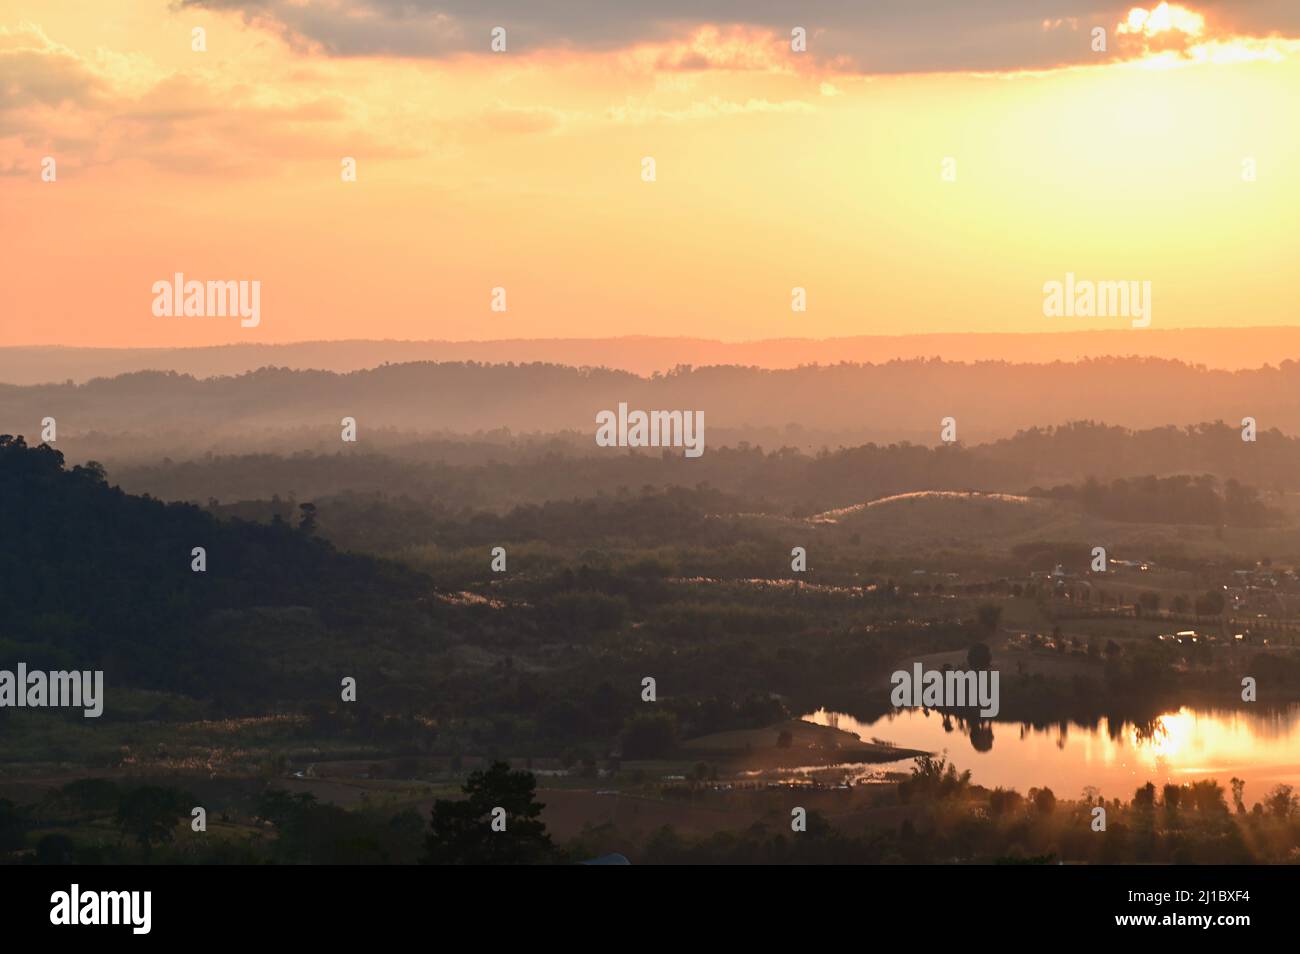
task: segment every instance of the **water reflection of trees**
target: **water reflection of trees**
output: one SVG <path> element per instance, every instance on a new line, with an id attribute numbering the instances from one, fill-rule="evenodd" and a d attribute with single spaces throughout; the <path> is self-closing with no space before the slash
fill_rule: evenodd
<path id="1" fill-rule="evenodd" d="M 978 752 L 989 752 L 992 748 L 994 739 L 993 720 L 974 718 L 965 718 L 946 712 L 942 714 L 942 725 L 945 732 L 953 732 L 958 730 L 969 738 L 973 749 Z"/>
<path id="2" fill-rule="evenodd" d="M 1173 713 L 1167 713 L 1129 717 L 1102 716 L 1095 719 L 1066 719 L 1034 721 L 1023 721 L 1018 724 L 1017 739 L 1022 742 L 1034 733 L 1054 733 L 1054 743 L 1058 749 L 1065 750 L 1072 729 L 1104 734 L 1114 743 L 1158 747 L 1166 743 L 1171 735 L 1166 721 Z M 978 752 L 989 752 L 994 744 L 993 720 L 967 719 L 947 713 L 942 715 L 944 731 L 951 732 L 960 729 L 961 733 L 969 737 L 972 747 Z M 1274 723 L 1289 717 L 1290 722 L 1284 722 L 1285 727 L 1295 732 L 1298 725 L 1297 714 L 1294 709 L 1271 718 Z M 1267 738 L 1279 733 L 1265 731 L 1257 733 Z M 1254 725 L 1270 724 L 1261 718 Z M 1234 717 L 1241 714 L 1229 711 Z"/>
<path id="3" fill-rule="evenodd" d="M 1146 703 L 1129 706 L 1111 706 L 1103 713 L 1085 716 L 1044 715 L 1013 720 L 1018 727 L 1017 739 L 1023 741 L 1033 734 L 1052 733 L 1056 747 L 1065 750 L 1071 731 L 1104 735 L 1117 745 L 1158 746 L 1168 741 L 1169 730 L 1164 721 L 1182 710 L 1171 710 L 1168 706 L 1152 707 Z M 1279 706 L 1254 709 L 1215 707 L 1194 710 L 1199 717 L 1229 721 L 1248 720 L 1250 732 L 1257 737 L 1270 740 L 1285 736 L 1300 735 L 1300 704 L 1288 703 Z M 920 708 L 925 717 L 938 716 L 945 734 L 957 732 L 968 737 L 974 751 L 990 752 L 993 741 L 993 720 L 980 719 L 973 709 L 959 712 Z M 877 722 L 883 714 L 874 710 L 843 715 L 862 722 L 863 729 Z M 823 710 L 819 714 L 829 725 L 841 727 L 841 713 Z M 883 715 L 891 720 L 912 710 L 889 710 Z"/>
<path id="4" fill-rule="evenodd" d="M 1131 723 L 1132 727 L 1134 742 L 1139 745 L 1163 742 L 1168 737 L 1168 729 L 1164 722 L 1164 716 Z M 1118 728 L 1122 731 L 1124 727 L 1124 723 L 1119 723 Z M 1116 737 L 1116 733 L 1111 732 L 1112 738 Z"/>
<path id="5" fill-rule="evenodd" d="M 1162 715 L 1131 720 L 1112 718 L 1106 719 L 1105 733 L 1114 741 L 1123 741 L 1127 731 L 1132 733 L 1132 741 L 1138 745 L 1163 742 L 1167 737 L 1168 731 Z M 940 713 L 944 731 L 949 733 L 959 731 L 968 737 L 974 750 L 978 752 L 990 752 L 994 741 L 993 720 L 964 718 L 954 713 Z M 1068 744 L 1071 728 L 1082 727 L 1085 731 L 1102 732 L 1101 718 L 1090 723 L 1086 720 L 1062 719 L 1037 725 L 1031 722 L 1021 722 L 1018 727 L 1018 740 L 1023 741 L 1032 733 L 1054 732 L 1056 737 L 1054 743 L 1058 749 L 1064 750 Z"/>

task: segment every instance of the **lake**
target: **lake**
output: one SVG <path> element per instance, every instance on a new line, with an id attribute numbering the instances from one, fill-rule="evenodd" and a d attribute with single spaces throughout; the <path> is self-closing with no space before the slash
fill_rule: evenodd
<path id="1" fill-rule="evenodd" d="M 1087 786 L 1094 786 L 1104 797 L 1131 800 L 1134 790 L 1149 781 L 1158 786 L 1213 777 L 1220 782 L 1231 805 L 1230 779 L 1235 776 L 1246 781 L 1244 801 L 1249 808 L 1279 782 L 1300 788 L 1300 704 L 1279 708 L 1243 710 L 1182 707 L 1162 714 L 1148 726 L 1103 718 L 1094 726 L 1066 723 L 1039 728 L 1016 722 L 982 723 L 992 731 L 991 748 L 986 727 L 979 751 L 974 746 L 967 727 L 937 712 L 920 709 L 903 709 L 873 721 L 860 721 L 846 714 L 820 710 L 801 717 L 807 721 L 836 727 L 868 740 L 875 738 L 904 747 L 943 753 L 961 770 L 971 769 L 973 782 L 984 786 L 1015 788 L 1023 794 L 1031 787 L 1050 787 L 1058 797 L 1078 798 Z M 904 770 L 911 766 L 907 763 L 893 763 L 873 769 Z"/>

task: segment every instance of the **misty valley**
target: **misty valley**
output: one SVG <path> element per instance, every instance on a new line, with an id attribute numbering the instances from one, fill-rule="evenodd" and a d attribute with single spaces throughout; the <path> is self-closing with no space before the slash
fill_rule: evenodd
<path id="1" fill-rule="evenodd" d="M 1300 531 L 1296 501 L 1300 441 L 1263 430 L 1252 447 L 1224 423 L 1145 431 L 1081 422 L 1023 431 L 986 444 L 871 443 L 832 450 L 711 444 L 693 461 L 672 450 L 605 447 L 572 434 L 423 436 L 322 447 L 313 433 L 280 432 L 281 451 L 168 457 L 73 427 L 65 410 L 55 445 L 1 436 L 0 668 L 103 671 L 99 717 L 67 709 L 0 706 L 3 848 L 13 860 L 383 863 L 574 860 L 617 855 L 641 861 L 1279 861 L 1300 847 L 1294 817 L 1300 702 Z M 465 836 L 456 812 L 488 811 L 506 799 L 533 834 L 508 843 Z M 78 457 L 78 447 L 116 448 L 102 464 Z M 1101 807 L 1112 838 L 1094 838 L 1089 819 Z M 204 807 L 204 829 L 188 824 L 194 806 Z"/>

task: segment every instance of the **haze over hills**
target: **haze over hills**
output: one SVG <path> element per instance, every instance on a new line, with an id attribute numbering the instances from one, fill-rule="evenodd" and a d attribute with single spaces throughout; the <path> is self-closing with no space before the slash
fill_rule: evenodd
<path id="1" fill-rule="evenodd" d="M 1150 357 L 1046 364 L 968 363 L 920 360 L 769 370 L 731 366 L 684 369 L 649 378 L 617 370 L 573 368 L 550 364 L 502 365 L 418 362 L 347 373 L 267 368 L 238 376 L 201 379 L 173 373 L 143 372 L 76 385 L 0 386 L 0 432 L 36 436 L 45 417 L 57 419 L 59 447 L 73 460 L 262 451 L 382 449 L 435 435 L 569 433 L 573 445 L 594 453 L 595 414 L 626 402 L 630 408 L 703 411 L 708 448 L 747 442 L 815 451 L 821 447 L 899 441 L 936 445 L 942 418 L 955 417 L 958 441 L 975 443 L 1007 437 L 1023 429 L 1089 420 L 1132 428 L 1178 427 L 1222 420 L 1238 430 L 1244 417 L 1254 417 L 1259 431 L 1300 435 L 1300 363 L 1229 373 Z M 340 444 L 340 423 L 345 416 L 357 420 L 359 444 Z"/>
<path id="2" fill-rule="evenodd" d="M 347 340 L 270 344 L 248 343 L 186 348 L 92 348 L 53 346 L 0 347 L 0 382 L 20 385 L 85 380 L 140 370 L 170 370 L 202 377 L 240 373 L 268 366 L 348 372 L 393 363 L 420 361 L 539 362 L 610 368 L 645 376 L 681 365 L 736 365 L 778 369 L 843 361 L 880 363 L 894 360 L 940 356 L 949 361 L 1052 362 L 1108 356 L 1152 356 L 1225 370 L 1255 368 L 1300 355 L 1300 327 L 1129 329 L 1018 334 L 1003 333 L 876 335 L 818 339 L 797 337 L 733 342 L 702 338 L 642 336 L 595 338 L 509 339 L 473 341 Z"/>

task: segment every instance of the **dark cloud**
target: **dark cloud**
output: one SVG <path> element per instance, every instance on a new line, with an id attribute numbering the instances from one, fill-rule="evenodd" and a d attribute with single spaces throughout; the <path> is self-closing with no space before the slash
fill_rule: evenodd
<path id="1" fill-rule="evenodd" d="M 646 0 L 634 3 L 615 0 L 325 0 L 305 6 L 286 0 L 177 0 L 177 7 L 237 11 L 249 21 L 280 33 L 295 45 L 316 47 L 334 56 L 384 55 L 434 58 L 487 51 L 492 27 L 506 27 L 511 51 L 550 49 L 612 50 L 638 43 L 679 37 L 702 24 L 739 25 L 767 30 L 784 37 L 797 25 L 809 30 L 809 55 L 821 63 L 867 73 L 887 73 L 1031 69 L 1097 61 L 1089 45 L 1089 31 L 1097 25 L 1112 30 L 1133 5 L 1153 5 L 1092 0 L 754 0 Z M 1295 0 L 1213 0 L 1186 4 L 1248 35 L 1300 33 L 1300 3 Z"/>

